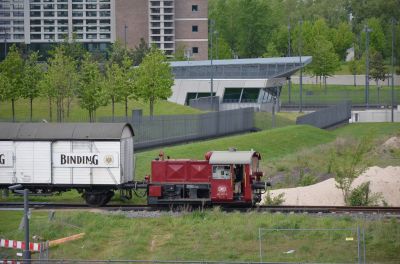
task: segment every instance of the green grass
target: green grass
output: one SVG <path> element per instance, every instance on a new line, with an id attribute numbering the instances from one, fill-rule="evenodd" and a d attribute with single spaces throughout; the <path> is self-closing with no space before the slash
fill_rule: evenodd
<path id="1" fill-rule="evenodd" d="M 154 115 L 164 115 L 187 114 L 197 114 L 202 112 L 202 111 L 189 107 L 165 101 L 160 101 L 155 104 L 154 111 Z M 33 114 L 33 120 L 41 120 L 43 119 L 50 120 L 49 113 L 49 108 L 48 101 L 43 98 L 34 99 Z M 77 100 L 74 100 L 71 104 L 70 116 L 65 120 L 68 121 L 83 122 L 88 121 L 88 112 L 80 107 Z M 16 100 L 16 120 L 28 121 L 30 116 L 29 100 L 24 99 Z M 149 115 L 149 104 L 143 102 L 130 100 L 128 106 L 128 116 L 131 116 L 131 110 L 136 109 L 143 109 L 143 115 Z M 0 102 L 0 119 L 11 120 L 12 116 L 11 107 L 11 102 Z M 110 117 L 112 115 L 111 104 L 110 105 L 99 108 L 96 113 L 97 118 L 106 116 Z M 125 116 L 125 106 L 121 103 L 117 103 L 115 106 L 115 116 Z M 53 104 L 53 121 L 56 117 L 56 111 L 54 101 Z"/>
<path id="2" fill-rule="evenodd" d="M 124 216 L 84 212 L 56 212 L 56 220 L 49 222 L 47 212 L 33 211 L 31 219 L 31 235 L 38 235 L 45 240 L 51 240 L 83 232 L 87 235 L 82 239 L 63 244 L 51 249 L 50 254 L 51 259 L 120 259 L 161 260 L 246 261 L 259 262 L 259 248 L 258 233 L 260 228 L 348 228 L 365 227 L 366 237 L 366 257 L 369 262 L 383 262 L 390 261 L 394 263 L 400 261 L 398 253 L 400 249 L 400 226 L 397 220 L 365 220 L 347 217 L 317 217 L 313 216 L 251 213 L 224 213 L 215 209 L 211 211 L 186 213 L 178 216 L 161 216 L 157 218 L 128 218 Z M 355 232 L 294 232 L 284 233 L 264 232 L 262 243 L 264 261 L 330 262 L 342 263 L 355 261 L 357 256 L 357 246 Z M 18 228 L 22 213 L 14 211 L 0 211 L 0 234 L 3 238 L 22 240 L 24 235 Z M 14 257 L 15 251 L 3 250 L 0 255 Z M 294 254 L 288 255 L 282 253 L 292 249 L 296 250 Z M 351 242 L 344 239 L 351 236 L 356 240 Z"/>
<path id="3" fill-rule="evenodd" d="M 358 138 L 362 137 L 367 136 L 378 138 L 388 135 L 400 135 L 400 123 L 354 123 L 354 124 L 343 126 L 336 129 L 331 132 L 338 136 L 343 137 L 347 137 Z"/>
<path id="4" fill-rule="evenodd" d="M 280 113 L 276 113 L 275 122 L 275 127 L 282 127 L 286 126 L 293 125 L 296 123 L 296 118 L 301 115 L 297 112 L 278 112 Z M 256 112 L 254 117 L 255 127 L 262 130 L 271 129 L 272 127 L 272 113 L 266 112 Z"/>
<path id="5" fill-rule="evenodd" d="M 332 104 L 347 100 L 351 100 L 353 104 L 363 104 L 365 101 L 365 86 L 359 85 L 355 87 L 351 85 L 327 85 L 326 91 L 323 85 L 307 84 L 303 84 L 303 103 L 306 104 L 325 104 L 323 103 Z M 377 87 L 371 83 L 369 93 L 369 104 L 390 104 L 391 100 L 391 87 L 385 86 L 382 87 L 379 92 L 379 97 Z M 291 93 L 291 103 L 299 103 L 299 84 L 292 84 Z M 281 99 L 282 103 L 288 103 L 288 89 L 287 85 L 282 88 Z M 400 103 L 400 86 L 395 86 L 395 101 Z"/>

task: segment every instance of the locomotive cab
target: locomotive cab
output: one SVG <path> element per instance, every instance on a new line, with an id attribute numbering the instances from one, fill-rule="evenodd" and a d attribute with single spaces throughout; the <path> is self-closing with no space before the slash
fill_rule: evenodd
<path id="1" fill-rule="evenodd" d="M 213 203 L 250 203 L 254 204 L 260 201 L 262 193 L 265 192 L 266 184 L 260 181 L 263 174 L 259 169 L 259 163 L 261 156 L 258 152 L 252 151 L 241 151 L 231 150 L 229 151 L 217 151 L 206 155 L 212 168 L 211 189 L 211 199 Z"/>
<path id="2" fill-rule="evenodd" d="M 198 203 L 205 204 L 255 204 L 261 200 L 261 195 L 265 189 L 265 184 L 260 180 L 263 175 L 259 170 L 259 161 L 262 157 L 258 152 L 252 151 L 232 151 L 216 151 L 206 153 L 205 160 L 186 160 L 164 159 L 164 153 L 160 153 L 160 157 L 152 161 L 152 172 L 150 177 L 148 177 L 148 201 L 149 205 L 167 204 L 188 203 L 193 204 Z"/>

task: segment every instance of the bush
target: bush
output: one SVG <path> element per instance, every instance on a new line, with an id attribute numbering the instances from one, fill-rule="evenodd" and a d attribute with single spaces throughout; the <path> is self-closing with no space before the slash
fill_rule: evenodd
<path id="1" fill-rule="evenodd" d="M 314 176 L 310 174 L 305 174 L 303 175 L 302 175 L 299 181 L 299 185 L 302 186 L 308 186 L 316 183 L 317 182 L 317 178 Z"/>
<path id="2" fill-rule="evenodd" d="M 368 181 L 369 182 L 365 182 L 351 190 L 350 196 L 349 199 L 349 205 L 354 206 L 369 206 L 378 205 L 380 200 L 382 200 L 382 194 L 380 193 L 371 193 L 370 186 L 370 182 Z"/>
<path id="3" fill-rule="evenodd" d="M 283 204 L 284 200 L 285 202 L 284 195 L 285 195 L 284 193 L 280 193 L 280 194 L 274 197 L 272 197 L 269 190 L 268 190 L 266 195 L 264 199 L 264 205 L 276 206 L 279 205 Z"/>

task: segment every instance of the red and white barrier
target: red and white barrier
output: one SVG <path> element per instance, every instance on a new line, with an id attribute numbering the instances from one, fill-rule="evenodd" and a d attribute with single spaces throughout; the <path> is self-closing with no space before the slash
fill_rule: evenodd
<path id="1" fill-rule="evenodd" d="M 0 264 L 23 264 L 23 262 L 14 260 L 8 260 L 4 259 L 6 260 L 0 260 Z"/>
<path id="2" fill-rule="evenodd" d="M 19 249 L 25 250 L 25 242 L 19 241 L 14 240 L 0 239 L 0 248 L 4 248 Z M 42 246 L 41 243 L 31 243 L 33 242 L 29 243 L 29 250 L 31 251 L 40 252 Z"/>

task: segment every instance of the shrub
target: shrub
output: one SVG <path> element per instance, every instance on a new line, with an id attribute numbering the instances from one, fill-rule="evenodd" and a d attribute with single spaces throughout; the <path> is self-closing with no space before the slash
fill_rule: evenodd
<path id="1" fill-rule="evenodd" d="M 351 190 L 351 193 L 349 199 L 349 205 L 354 206 L 367 206 L 378 205 L 380 200 L 382 200 L 382 194 L 380 193 L 372 193 L 370 189 L 370 182 L 368 181 L 363 183 Z"/>
<path id="2" fill-rule="evenodd" d="M 285 195 L 284 193 L 280 193 L 279 195 L 272 197 L 269 190 L 268 190 L 266 195 L 264 199 L 264 205 L 267 205 L 274 206 L 283 204 L 284 200 L 285 202 L 284 195 Z"/>
<path id="3" fill-rule="evenodd" d="M 303 175 L 302 175 L 299 181 L 299 185 L 302 186 L 308 186 L 316 183 L 317 182 L 317 178 L 314 176 L 310 174 L 305 174 Z"/>

